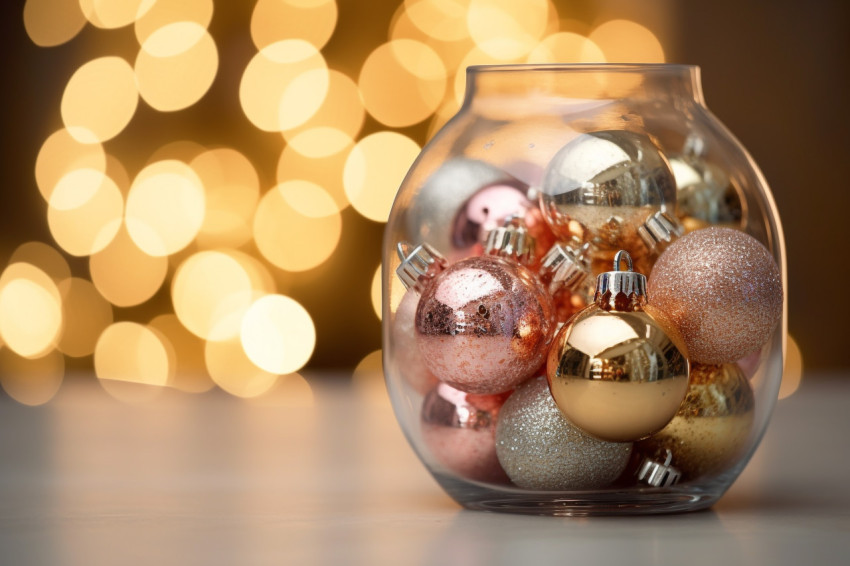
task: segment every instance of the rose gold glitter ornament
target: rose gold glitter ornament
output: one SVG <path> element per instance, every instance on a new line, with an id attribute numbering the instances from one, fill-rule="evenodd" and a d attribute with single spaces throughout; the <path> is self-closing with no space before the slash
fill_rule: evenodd
<path id="1" fill-rule="evenodd" d="M 644 438 L 664 427 L 676 413 L 687 389 L 688 379 L 687 352 L 675 328 L 659 313 L 646 305 L 645 276 L 633 272 L 630 258 L 624 250 L 615 259 L 615 271 L 598 275 L 594 303 L 577 314 L 564 325 L 556 337 L 547 359 L 547 375 L 554 400 L 567 419 L 586 432 L 598 438 L 614 442 L 626 442 Z M 628 265 L 627 272 L 617 269 L 624 259 Z"/>
<path id="2" fill-rule="evenodd" d="M 548 166 L 540 193 L 540 207 L 556 235 L 565 239 L 575 234 L 603 250 L 627 249 L 638 257 L 644 253 L 658 253 L 683 231 L 675 217 L 676 199 L 676 184 L 667 160 L 650 138 L 645 135 L 622 130 L 588 132 L 574 138 L 557 153 Z"/>
<path id="3" fill-rule="evenodd" d="M 648 290 L 651 304 L 666 313 L 680 330 L 692 361 L 710 364 L 731 363 L 762 347 L 769 339 L 782 314 L 783 294 L 780 269 L 768 250 L 752 236 L 729 228 L 711 227 L 687 234 L 677 241 L 659 257 L 649 277 Z"/>
<path id="4" fill-rule="evenodd" d="M 693 364 L 688 391 L 677 414 L 666 427 L 649 438 L 636 444 L 635 448 L 638 453 L 652 459 L 663 459 L 667 451 L 672 455 L 671 464 L 682 473 L 684 479 L 691 480 L 723 471 L 739 460 L 748 444 L 754 418 L 754 395 L 748 380 L 736 364 L 713 365 Z"/>
<path id="5" fill-rule="evenodd" d="M 466 393 L 493 394 L 510 390 L 531 376 L 544 360 L 554 331 L 554 310 L 551 298 L 536 276 L 520 262 L 528 260 L 533 243 L 518 222 L 491 232 L 487 243 L 488 255 L 470 258 L 457 262 L 435 277 L 423 292 L 417 309 L 415 325 L 418 346 L 427 367 L 441 380 Z"/>
<path id="6" fill-rule="evenodd" d="M 469 479 L 494 483 L 505 483 L 509 481 L 496 456 L 495 441 L 495 432 L 498 414 L 509 393 L 494 395 L 474 395 L 457 390 L 444 383 L 439 383 L 424 399 L 421 416 L 422 435 L 429 452 L 447 469 Z"/>

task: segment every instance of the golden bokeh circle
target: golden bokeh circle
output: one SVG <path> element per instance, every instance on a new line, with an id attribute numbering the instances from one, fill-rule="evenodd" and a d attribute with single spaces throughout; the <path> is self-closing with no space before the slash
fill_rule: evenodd
<path id="1" fill-rule="evenodd" d="M 48 224 L 51 234 L 59 245 L 68 253 L 75 256 L 86 256 L 103 250 L 114 238 L 121 226 L 124 209 L 124 200 L 120 190 L 113 180 L 99 171 L 84 169 L 70 172 L 58 183 L 51 197 L 47 215 Z"/>
<path id="2" fill-rule="evenodd" d="M 471 0 L 467 14 L 467 24 L 470 35 L 480 49 L 487 54 L 501 61 L 510 61 L 526 56 L 539 42 L 546 32 L 549 19 L 549 4 L 547 0 L 526 0 L 519 2 L 512 0 Z"/>
<path id="3" fill-rule="evenodd" d="M 100 293 L 113 304 L 120 307 L 129 307 L 143 303 L 153 296 L 160 288 L 165 279 L 168 268 L 168 259 L 163 256 L 151 256 L 140 249 L 130 237 L 125 227 L 121 227 L 109 245 L 101 251 L 90 256 L 89 261 L 89 269 L 92 281 Z"/>
<path id="4" fill-rule="evenodd" d="M 156 0 L 147 12 L 135 21 L 134 30 L 139 45 L 143 45 L 150 35 L 167 25 L 179 22 L 195 22 L 206 29 L 209 25 L 212 18 L 214 9 L 213 0 Z"/>
<path id="5" fill-rule="evenodd" d="M 23 9 L 23 20 L 25 29 L 32 42 L 41 47 L 50 47 L 60 45 L 74 38 L 84 26 L 87 20 L 80 7 L 79 0 L 27 0 Z"/>
<path id="6" fill-rule="evenodd" d="M 65 368 L 65 360 L 61 353 L 54 350 L 43 356 L 36 359 L 31 359 L 20 357 L 6 347 L 0 350 L 0 383 L 7 394 L 16 401 L 24 405 L 33 406 L 43 405 L 52 399 L 59 390 L 64 378 Z"/>
<path id="7" fill-rule="evenodd" d="M 162 387 L 167 385 L 170 372 L 168 353 L 158 332 L 136 322 L 122 321 L 111 324 L 103 331 L 96 344 L 94 354 L 94 369 L 100 383 L 106 391 L 118 399 L 129 402 L 147 401 L 159 394 Z"/>
<path id="8" fill-rule="evenodd" d="M 307 157 L 290 145 L 284 147 L 279 158 L 277 168 L 277 180 L 279 184 L 294 180 L 302 180 L 311 182 L 323 188 L 335 202 L 338 209 L 342 211 L 350 204 L 344 190 L 343 183 L 343 171 L 348 154 L 354 142 L 339 152 L 321 157 Z"/>
<path id="9" fill-rule="evenodd" d="M 664 50 L 656 36 L 647 28 L 633 21 L 621 19 L 613 19 L 605 22 L 593 29 L 589 35 L 589 39 L 595 43 L 602 51 L 607 61 L 614 63 L 624 62 L 633 63 L 663 63 L 665 59 Z"/>
<path id="10" fill-rule="evenodd" d="M 338 14 L 336 0 L 257 0 L 252 14 L 250 28 L 252 39 L 258 50 L 278 41 L 289 39 L 302 39 L 321 49 L 329 40 L 336 26 Z"/>
<path id="11" fill-rule="evenodd" d="M 256 397 L 267 392 L 280 380 L 278 375 L 264 370 L 253 364 L 244 351 L 241 340 L 237 337 L 232 339 L 223 341 L 210 341 L 205 344 L 205 360 L 208 371 L 213 381 L 223 390 L 237 397 L 248 398 Z"/>
<path id="12" fill-rule="evenodd" d="M 150 10 L 157 0 L 78 0 L 81 11 L 89 22 L 96 27 L 107 29 L 115 29 L 132 24 Z"/>
<path id="13" fill-rule="evenodd" d="M 6 346 L 20 356 L 28 358 L 38 358 L 53 350 L 60 336 L 63 324 L 61 295 L 55 282 L 45 273 L 36 267 L 26 263 L 15 263 L 8 266 L 0 277 L 0 338 Z"/>
<path id="14" fill-rule="evenodd" d="M 240 337 L 246 355 L 258 367 L 273 374 L 287 374 L 297 371 L 305 365 L 313 353 L 316 340 L 315 326 L 308 312 L 296 301 L 284 295 L 272 294 L 257 299 L 247 311 L 242 322 Z"/>
<path id="15" fill-rule="evenodd" d="M 97 290 L 91 282 L 85 279 L 75 277 L 71 277 L 59 283 L 58 288 L 63 298 L 62 302 L 64 326 L 61 338 L 56 348 L 64 354 L 71 357 L 81 357 L 93 354 L 97 340 L 101 334 L 113 321 L 113 312 L 111 306 Z"/>
<path id="16" fill-rule="evenodd" d="M 528 55 L 527 62 L 538 64 L 561 63 L 605 63 L 606 59 L 604 54 L 597 44 L 587 37 L 573 32 L 557 32 L 546 37 Z"/>
<path id="17" fill-rule="evenodd" d="M 205 342 L 185 328 L 176 315 L 170 313 L 157 316 L 147 326 L 158 333 L 165 347 L 169 360 L 169 376 L 168 385 L 178 390 L 193 393 L 201 393 L 209 390 L 215 386 L 206 369 L 204 354 Z"/>

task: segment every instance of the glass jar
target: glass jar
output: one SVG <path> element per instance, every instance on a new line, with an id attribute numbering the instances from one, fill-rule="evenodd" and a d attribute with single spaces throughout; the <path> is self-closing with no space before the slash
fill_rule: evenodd
<path id="1" fill-rule="evenodd" d="M 549 515 L 635 514 L 686 511 L 708 507 L 720 498 L 743 469 L 763 435 L 778 394 L 783 367 L 787 315 L 785 249 L 778 213 L 766 182 L 747 151 L 704 105 L 698 67 L 681 65 L 518 65 L 469 67 L 464 105 L 425 147 L 401 185 L 386 227 L 383 251 L 383 348 L 386 383 L 397 418 L 414 451 L 444 490 L 466 508 Z M 688 327 L 694 320 L 718 319 L 713 330 Z M 718 281 L 714 274 L 686 277 L 707 265 L 716 267 Z M 703 352 L 706 345 L 720 351 L 719 359 Z M 755 307 L 740 296 L 756 292 Z M 740 253 L 757 255 L 756 267 Z M 747 329 L 736 338 L 732 327 Z M 729 333 L 731 343 L 717 343 Z"/>

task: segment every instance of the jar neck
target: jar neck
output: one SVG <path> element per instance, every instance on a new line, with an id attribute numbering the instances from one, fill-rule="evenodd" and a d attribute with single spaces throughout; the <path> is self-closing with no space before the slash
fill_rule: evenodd
<path id="1" fill-rule="evenodd" d="M 480 103 L 486 104 L 495 99 L 505 102 L 511 99 L 523 99 L 528 103 L 530 99 L 546 105 L 546 100 L 557 101 L 567 99 L 586 101 L 627 99 L 704 105 L 699 66 L 664 64 L 564 64 L 560 65 L 512 65 L 472 66 L 467 69 L 466 95 L 463 105 L 472 107 Z"/>

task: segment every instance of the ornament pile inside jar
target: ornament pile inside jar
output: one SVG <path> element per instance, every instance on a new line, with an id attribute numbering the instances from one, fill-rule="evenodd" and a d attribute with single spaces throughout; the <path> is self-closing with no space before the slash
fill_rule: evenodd
<path id="1" fill-rule="evenodd" d="M 782 314 L 781 273 L 767 248 L 740 229 L 740 203 L 731 203 L 729 184 L 719 167 L 694 156 L 668 158 L 649 136 L 627 131 L 607 130 L 572 136 L 547 166 L 541 186 L 530 189 L 489 163 L 459 158 L 445 163 L 424 184 L 431 189 L 415 195 L 407 219 L 408 234 L 420 244 L 397 243 L 401 262 L 397 272 L 407 290 L 395 312 L 392 331 L 399 374 L 422 396 L 420 432 L 430 456 L 443 469 L 469 481 L 512 484 L 523 489 L 564 491 L 640 485 L 659 488 L 721 474 L 735 464 L 751 437 L 755 402 L 750 382 L 741 367 L 768 342 Z M 686 199 L 686 215 L 677 210 L 677 197 Z M 681 222 L 700 227 L 686 234 Z"/>

